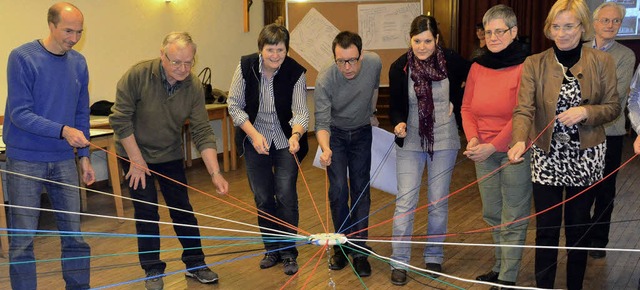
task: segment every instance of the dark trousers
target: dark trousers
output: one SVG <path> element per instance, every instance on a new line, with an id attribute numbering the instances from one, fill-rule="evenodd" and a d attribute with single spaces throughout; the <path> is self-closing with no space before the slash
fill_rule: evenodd
<path id="1" fill-rule="evenodd" d="M 589 244 L 586 236 L 590 220 L 590 208 L 593 201 L 590 190 L 564 204 L 564 214 L 566 246 L 575 247 L 585 247 Z M 563 205 L 536 216 L 537 227 L 536 234 L 536 246 L 559 246 L 560 230 L 563 219 Z M 536 213 L 543 211 L 570 198 L 582 191 L 587 187 L 567 187 L 542 185 L 533 183 L 533 193 Z M 535 272 L 537 287 L 544 288 L 554 288 L 557 264 L 558 249 L 543 249 L 537 248 L 535 258 Z M 581 289 L 585 272 L 587 259 L 587 251 L 581 250 L 571 250 L 566 253 L 568 257 L 567 268 L 567 286 L 568 290 Z M 566 190 L 566 198 L 562 193 Z"/>
<path id="2" fill-rule="evenodd" d="M 263 242 L 267 251 L 281 254 L 281 258 L 297 258 L 298 252 L 295 246 L 295 239 L 275 236 L 271 234 L 283 235 L 284 232 L 296 234 L 299 220 L 298 197 L 296 187 L 298 168 L 294 157 L 287 148 L 277 150 L 272 143 L 268 155 L 261 155 L 257 153 L 248 138 L 245 138 L 244 144 L 247 172 L 250 187 L 253 193 L 256 206 L 260 211 L 258 215 L 258 222 L 262 234 Z M 285 222 L 294 227 L 294 229 L 273 221 Z M 271 231 L 276 230 L 281 232 Z"/>
<path id="3" fill-rule="evenodd" d="M 174 225 L 175 232 L 183 248 L 182 259 L 188 269 L 205 265 L 203 252 L 201 248 L 200 232 L 197 226 L 197 220 L 192 212 L 193 210 L 189 201 L 187 188 L 165 178 L 152 173 L 151 177 L 146 175 L 146 186 L 144 190 L 139 183 L 137 190 L 128 187 L 132 198 L 152 203 L 133 202 L 137 233 L 146 237 L 138 237 L 139 260 L 145 272 L 158 271 L 163 273 L 166 267 L 166 263 L 160 260 L 160 250 L 159 225 L 155 223 L 145 222 L 140 220 L 159 221 L 158 206 L 158 195 L 155 185 L 155 180 L 157 180 L 167 206 L 181 209 L 189 212 L 169 210 L 172 223 L 192 225 L 197 227 L 190 227 Z M 187 185 L 186 175 L 183 167 L 183 160 L 175 160 L 170 162 L 154 164 L 147 164 L 149 169 Z M 130 165 L 127 161 L 121 162 L 124 172 L 129 172 Z"/>
<path id="4" fill-rule="evenodd" d="M 616 191 L 616 182 L 617 172 L 601 182 L 592 189 L 594 200 L 594 210 L 590 221 L 594 224 L 590 230 L 590 246 L 603 248 L 607 246 L 609 239 L 610 223 L 613 210 Z M 624 136 L 607 136 L 607 148 L 605 158 L 604 178 L 620 166 L 621 160 Z"/>
<path id="5" fill-rule="evenodd" d="M 327 167 L 328 176 L 330 184 L 329 193 L 330 207 L 335 231 L 346 235 L 353 232 L 359 231 L 368 227 L 368 219 L 370 207 L 370 190 L 369 183 L 370 179 L 371 159 L 372 127 L 367 125 L 353 130 L 344 130 L 331 126 L 330 147 L 332 151 L 331 165 Z M 368 231 L 363 231 L 354 235 L 353 238 L 364 239 L 368 238 Z M 364 242 L 356 242 L 355 244 L 366 247 Z M 354 257 L 362 255 L 354 253 Z"/>

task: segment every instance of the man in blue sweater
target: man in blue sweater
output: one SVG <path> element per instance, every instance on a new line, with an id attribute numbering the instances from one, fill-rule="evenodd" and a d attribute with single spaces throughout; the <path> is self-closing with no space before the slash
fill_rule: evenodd
<path id="1" fill-rule="evenodd" d="M 6 175 L 10 206 L 9 210 L 10 244 L 10 280 L 13 289 L 37 289 L 35 257 L 33 251 L 33 235 L 38 225 L 41 189 L 45 187 L 54 210 L 60 211 L 56 216 L 58 229 L 65 232 L 80 233 L 80 216 L 74 213 L 80 211 L 79 189 L 58 184 L 77 186 L 79 181 L 73 148 L 77 148 L 84 183 L 90 185 L 96 180 L 89 158 L 89 117 L 88 72 L 85 58 L 71 48 L 80 40 L 83 29 L 83 15 L 78 8 L 68 3 L 57 3 L 50 7 L 48 13 L 48 23 L 50 34 L 45 38 L 27 43 L 13 50 L 9 56 L 7 72 L 8 92 L 3 131 L 3 139 L 6 144 L 7 170 L 26 176 L 49 180 L 59 183 L 55 184 L 13 174 Z M 67 289 L 89 289 L 90 247 L 79 234 L 61 235 L 63 276 Z"/>

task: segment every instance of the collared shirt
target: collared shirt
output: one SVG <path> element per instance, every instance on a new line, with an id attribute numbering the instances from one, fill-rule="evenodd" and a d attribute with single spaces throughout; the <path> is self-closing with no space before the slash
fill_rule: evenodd
<path id="1" fill-rule="evenodd" d="M 630 90 L 628 102 L 629 119 L 631 123 L 632 127 L 636 133 L 640 134 L 640 66 L 636 71 L 631 82 L 630 86 Z"/>
<path id="2" fill-rule="evenodd" d="M 167 92 L 170 96 L 174 94 L 180 87 L 182 83 L 182 81 L 176 81 L 176 83 L 172 85 L 168 82 L 164 68 L 161 64 L 160 66 L 160 73 L 163 86 L 166 90 Z"/>
<path id="3" fill-rule="evenodd" d="M 274 101 L 273 83 L 274 77 L 278 74 L 279 70 L 275 71 L 271 78 L 266 77 L 263 71 L 263 63 L 262 56 L 259 54 L 259 72 L 261 76 L 260 87 L 260 102 L 257 116 L 253 124 L 252 124 L 259 133 L 263 135 L 269 144 L 274 144 L 276 149 L 283 149 L 289 146 L 288 139 L 282 130 L 277 114 Z M 242 75 L 241 64 L 238 64 L 232 80 L 229 100 L 229 113 L 233 120 L 235 126 L 239 126 L 250 119 L 248 115 L 243 109 L 246 105 L 246 100 L 244 94 L 246 83 Z M 309 113 L 306 103 L 306 75 L 303 73 L 294 86 L 292 100 L 292 110 L 293 114 L 292 118 L 289 122 L 290 127 L 296 124 L 302 125 L 306 132 L 308 125 Z"/>
<path id="4" fill-rule="evenodd" d="M 606 44 L 601 48 L 598 47 L 596 43 L 596 42 L 595 38 L 592 42 L 592 48 L 607 52 L 612 46 L 614 42 L 615 41 L 611 41 Z"/>

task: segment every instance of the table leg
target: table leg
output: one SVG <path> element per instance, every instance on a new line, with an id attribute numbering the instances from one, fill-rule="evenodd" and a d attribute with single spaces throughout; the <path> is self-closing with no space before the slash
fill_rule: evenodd
<path id="1" fill-rule="evenodd" d="M 116 209 L 116 213 L 118 217 L 123 217 L 123 206 L 121 189 L 120 176 L 120 171 L 116 153 L 115 143 L 113 139 L 114 138 L 110 138 L 108 147 L 107 148 L 108 151 L 107 156 L 109 176 L 114 196 L 115 205 Z M 125 221 L 120 220 L 121 224 Z"/>
<path id="2" fill-rule="evenodd" d="M 7 229 L 7 221 L 5 204 L 3 187 L 2 184 L 2 177 L 0 172 L 0 228 Z M 9 243 L 8 240 L 8 231 L 4 230 L 4 234 L 0 234 L 0 253 L 3 257 L 8 258 Z"/>
<path id="3" fill-rule="evenodd" d="M 222 130 L 223 152 L 223 164 L 224 172 L 228 172 L 229 170 L 229 149 L 228 145 L 229 141 L 228 128 L 228 115 L 225 108 L 225 112 L 223 112 L 222 123 Z"/>
<path id="4" fill-rule="evenodd" d="M 232 123 L 230 127 L 231 145 L 230 155 L 231 163 L 231 170 L 236 170 L 237 168 L 237 157 L 235 139 L 235 127 Z"/>

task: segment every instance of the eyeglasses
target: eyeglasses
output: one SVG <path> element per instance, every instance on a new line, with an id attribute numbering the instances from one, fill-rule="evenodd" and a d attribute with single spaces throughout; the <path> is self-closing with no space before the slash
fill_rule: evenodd
<path id="1" fill-rule="evenodd" d="M 577 28 L 583 24 L 580 23 L 578 24 L 569 24 L 562 26 L 556 25 L 552 25 L 551 28 L 554 32 L 557 32 L 561 30 L 565 32 L 571 32 L 575 30 Z"/>
<path id="2" fill-rule="evenodd" d="M 616 18 L 612 19 L 606 18 L 600 18 L 598 19 L 594 19 L 604 25 L 608 25 L 608 24 L 612 23 L 615 25 L 620 25 L 622 21 L 622 19 Z"/>
<path id="3" fill-rule="evenodd" d="M 195 58 L 194 60 L 190 62 L 174 61 L 171 60 L 166 53 L 164 54 L 165 58 L 169 61 L 171 67 L 175 69 L 185 66 L 184 67 L 187 69 L 191 69 L 195 64 Z"/>
<path id="4" fill-rule="evenodd" d="M 506 32 L 511 30 L 514 27 L 511 27 L 507 29 L 496 29 L 493 31 L 489 30 L 485 30 L 484 33 L 486 37 L 491 38 L 492 35 L 494 35 L 499 38 L 501 38 Z"/>
<path id="5" fill-rule="evenodd" d="M 356 57 L 358 58 L 353 58 L 345 60 L 343 59 L 339 59 L 335 60 L 336 64 L 339 66 L 344 67 L 347 63 L 351 66 L 354 66 L 359 60 L 360 56 Z"/>

